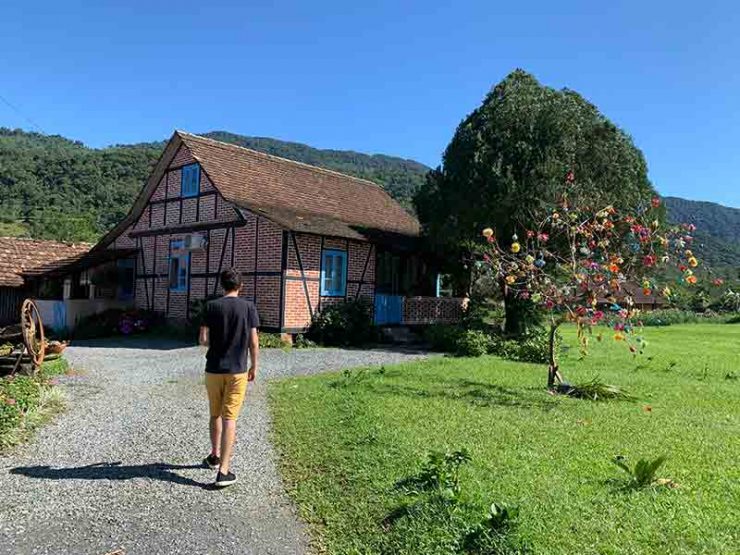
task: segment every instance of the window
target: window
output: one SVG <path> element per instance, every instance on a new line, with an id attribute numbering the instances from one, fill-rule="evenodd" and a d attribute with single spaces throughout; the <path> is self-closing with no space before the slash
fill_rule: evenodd
<path id="1" fill-rule="evenodd" d="M 134 293 L 135 273 L 135 262 L 133 258 L 126 258 L 124 259 L 119 259 L 116 264 L 117 265 L 118 281 L 118 299 L 129 299 L 133 298 Z"/>
<path id="2" fill-rule="evenodd" d="M 199 192 L 200 178 L 200 169 L 198 164 L 192 164 L 183 167 L 181 173 L 181 196 L 186 197 L 196 196 Z"/>
<path id="3" fill-rule="evenodd" d="M 321 296 L 344 296 L 346 289 L 346 279 L 347 255 L 345 251 L 333 250 L 324 250 L 322 253 L 321 278 Z"/>
<path id="4" fill-rule="evenodd" d="M 169 266 L 169 287 L 171 291 L 184 291 L 187 289 L 188 277 L 189 253 L 184 250 L 184 240 L 172 240 L 170 243 Z"/>

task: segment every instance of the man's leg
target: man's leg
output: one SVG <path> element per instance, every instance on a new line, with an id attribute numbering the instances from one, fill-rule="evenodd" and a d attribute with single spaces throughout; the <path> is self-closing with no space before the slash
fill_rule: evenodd
<path id="1" fill-rule="evenodd" d="M 221 452 L 222 432 L 222 418 L 219 414 L 218 416 L 211 416 L 209 422 L 211 446 L 212 446 L 211 455 L 219 457 Z"/>
<path id="2" fill-rule="evenodd" d="M 236 422 L 242 406 L 245 396 L 248 382 L 246 373 L 231 376 L 226 386 L 224 397 L 222 419 L 221 449 L 220 456 L 221 460 L 220 467 L 220 472 L 225 475 L 230 471 L 230 462 L 232 454 L 236 431 Z"/>
<path id="3" fill-rule="evenodd" d="M 218 457 L 220 452 L 222 431 L 222 416 L 225 388 L 225 376 L 220 374 L 205 373 L 205 381 L 209 402 L 209 410 L 210 414 L 209 427 L 211 446 L 211 455 Z"/>
<path id="4" fill-rule="evenodd" d="M 236 426 L 236 420 L 230 419 L 223 419 L 223 430 L 220 447 L 221 456 L 220 471 L 223 475 L 229 472 L 231 458 L 233 450 L 233 445 L 235 440 Z"/>

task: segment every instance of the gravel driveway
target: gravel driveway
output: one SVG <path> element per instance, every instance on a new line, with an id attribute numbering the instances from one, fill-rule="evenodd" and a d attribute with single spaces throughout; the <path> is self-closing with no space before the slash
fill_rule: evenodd
<path id="1" fill-rule="evenodd" d="M 121 548 L 128 554 L 297 554 L 306 552 L 304 532 L 283 489 L 268 436 L 270 423 L 265 394 L 265 380 L 277 377 L 313 373 L 355 366 L 400 362 L 424 355 L 418 353 L 383 350 L 263 350 L 259 381 L 250 390 L 239 422 L 234 464 L 240 483 L 223 491 L 212 490 L 214 472 L 199 466 L 208 451 L 207 406 L 202 378 L 203 355 L 199 349 L 161 341 L 130 341 L 116 343 L 94 342 L 68 348 L 68 358 L 79 375 L 62 379 L 69 397 L 68 410 L 40 431 L 32 443 L 0 459 L 0 553 L 102 555 Z"/>

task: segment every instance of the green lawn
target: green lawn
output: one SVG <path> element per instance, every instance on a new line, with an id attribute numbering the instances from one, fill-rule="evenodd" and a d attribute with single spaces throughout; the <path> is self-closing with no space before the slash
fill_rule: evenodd
<path id="1" fill-rule="evenodd" d="M 634 359 L 623 345 L 609 341 L 593 345 L 587 359 L 578 360 L 577 349 L 572 347 L 560 366 L 570 381 L 578 382 L 596 376 L 621 386 L 637 397 L 636 401 L 595 402 L 551 396 L 543 390 L 547 372 L 543 366 L 505 361 L 494 357 L 474 359 L 443 358 L 367 371 L 285 380 L 269 385 L 276 441 L 286 482 L 319 548 L 331 553 L 464 553 L 458 542 L 466 527 L 480 521 L 492 501 L 519 505 L 518 525 L 508 535 L 511 545 L 527 547 L 533 553 L 562 554 L 635 554 L 740 554 L 740 325 L 706 324 L 647 329 L 648 350 Z M 388 517 L 407 498 L 394 484 L 417 473 L 430 450 L 452 450 L 466 447 L 473 459 L 462 471 L 464 502 L 459 510 L 435 516 L 434 507 L 395 519 Z M 666 454 L 669 458 L 659 474 L 680 484 L 677 489 L 655 488 L 624 493 L 613 481 L 621 472 L 610 460 L 619 453 L 632 460 Z M 575 345 L 574 329 L 565 329 L 565 345 Z"/>

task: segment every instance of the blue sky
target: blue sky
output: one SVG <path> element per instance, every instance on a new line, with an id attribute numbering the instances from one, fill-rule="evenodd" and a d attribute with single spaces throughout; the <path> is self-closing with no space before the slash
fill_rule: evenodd
<path id="1" fill-rule="evenodd" d="M 0 100 L 0 126 L 31 128 L 28 118 L 47 133 L 64 135 L 95 146 L 163 139 L 176 128 L 197 132 L 219 129 L 304 142 L 317 147 L 394 154 L 436 166 L 459 121 L 479 104 L 489 88 L 517 66 L 528 70 L 547 86 L 575 88 L 631 134 L 648 159 L 651 178 L 661 193 L 740 206 L 740 5 L 734 2 L 579 2 L 534 0 L 529 2 L 456 1 L 392 2 L 251 2 L 55 1 L 5 3 L 3 7 L 0 64 L 0 95 L 22 112 L 21 116 Z"/>

